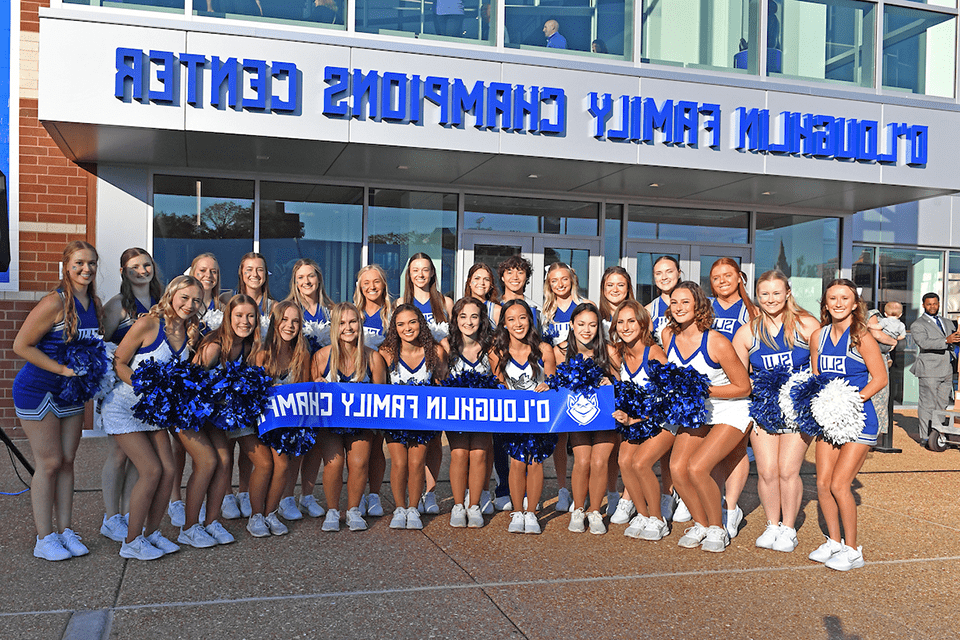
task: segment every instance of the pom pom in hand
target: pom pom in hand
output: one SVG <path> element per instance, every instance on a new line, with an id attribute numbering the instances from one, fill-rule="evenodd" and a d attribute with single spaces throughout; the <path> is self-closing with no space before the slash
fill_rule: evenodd
<path id="1" fill-rule="evenodd" d="M 846 380 L 836 378 L 826 383 L 810 402 L 810 410 L 814 419 L 822 428 L 822 439 L 837 446 L 857 441 L 864 429 L 866 418 L 863 408 L 864 404 L 858 389 L 849 384 Z"/>
<path id="2" fill-rule="evenodd" d="M 311 353 L 314 353 L 324 346 L 330 345 L 330 327 L 329 322 L 323 322 L 309 321 L 304 324 L 303 333 L 308 341 L 308 347 Z"/>
<path id="3" fill-rule="evenodd" d="M 709 380 L 705 375 L 690 367 L 680 367 L 673 363 L 649 362 L 649 379 L 656 391 L 663 423 L 691 429 L 695 429 L 704 425 L 708 417 L 705 402 L 709 395 Z"/>
<path id="4" fill-rule="evenodd" d="M 605 377 L 605 373 L 594 361 L 578 353 L 572 359 L 558 365 L 556 374 L 546 378 L 546 384 L 552 389 L 556 390 L 563 388 L 578 394 L 590 393 L 596 390 Z"/>
<path id="5" fill-rule="evenodd" d="M 500 389 L 505 388 L 494 375 L 484 374 L 469 370 L 441 381 L 441 385 L 447 387 L 451 387 L 481 389 Z"/>
<path id="6" fill-rule="evenodd" d="M 662 422 L 660 418 L 661 411 L 658 395 L 654 385 L 648 383 L 642 386 L 630 381 L 614 381 L 614 391 L 616 408 L 634 419 L 640 419 L 640 421 L 632 424 L 618 424 L 617 429 L 626 440 L 644 440 L 659 434 Z"/>
<path id="7" fill-rule="evenodd" d="M 218 309 L 208 309 L 201 319 L 201 331 L 204 333 L 208 333 L 219 328 L 223 320 L 223 311 Z"/>
<path id="8" fill-rule="evenodd" d="M 780 406 L 780 391 L 791 377 L 792 371 L 790 367 L 783 365 L 769 369 L 755 371 L 752 378 L 753 388 L 749 405 L 750 416 L 761 427 L 769 433 L 777 433 L 785 429 L 785 421 L 783 412 Z"/>
<path id="9" fill-rule="evenodd" d="M 273 380 L 266 373 L 262 367 L 249 365 L 243 362 L 228 362 L 222 369 L 215 372 L 216 382 L 212 390 L 212 395 L 216 408 L 210 420 L 214 425 L 226 431 L 236 430 L 257 425 L 268 404 L 269 397 L 268 392 Z"/>
<path id="10" fill-rule="evenodd" d="M 551 323 L 541 335 L 541 340 L 552 346 L 556 346 L 568 340 L 569 329 L 561 329 L 555 324 Z"/>
<path id="11" fill-rule="evenodd" d="M 200 430 L 213 411 L 209 389 L 211 378 L 209 373 L 202 368 L 187 361 L 176 360 L 161 362 L 151 358 L 141 363 L 131 377 L 133 389 L 140 398 L 132 408 L 135 418 L 160 427 L 181 430 Z"/>
<path id="12" fill-rule="evenodd" d="M 554 453 L 559 437 L 555 434 L 504 434 L 503 444 L 504 449 L 511 458 L 524 462 L 525 464 L 542 463 Z"/>
<path id="13" fill-rule="evenodd" d="M 302 456 L 309 452 L 316 443 L 317 439 L 317 430 L 303 427 L 301 428 L 281 428 L 273 429 L 261 435 L 260 440 L 266 445 L 279 452 L 292 457 Z"/>
<path id="14" fill-rule="evenodd" d="M 81 405 L 95 396 L 99 390 L 101 381 L 110 366 L 105 346 L 101 338 L 81 337 L 58 346 L 57 361 L 73 370 L 76 376 L 70 377 L 61 376 L 58 396 L 63 402 L 74 405 Z"/>
<path id="15" fill-rule="evenodd" d="M 813 416 L 810 406 L 813 399 L 823 388 L 828 381 L 824 375 L 814 376 L 810 374 L 805 378 L 795 384 L 790 385 L 796 374 L 788 381 L 788 385 L 784 387 L 784 391 L 788 391 L 791 404 L 791 413 L 784 407 L 782 399 L 783 391 L 781 393 L 781 406 L 784 411 L 785 418 L 796 424 L 796 428 L 803 434 L 814 436 L 819 436 L 822 429 Z"/>

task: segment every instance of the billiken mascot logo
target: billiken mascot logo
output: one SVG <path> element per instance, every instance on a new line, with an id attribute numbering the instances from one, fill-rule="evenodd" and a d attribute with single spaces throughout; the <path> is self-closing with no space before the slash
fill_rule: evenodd
<path id="1" fill-rule="evenodd" d="M 592 422 L 600 414 L 599 401 L 595 392 L 587 395 L 579 394 L 575 396 L 568 398 L 566 411 L 569 416 L 580 425 L 584 426 Z"/>

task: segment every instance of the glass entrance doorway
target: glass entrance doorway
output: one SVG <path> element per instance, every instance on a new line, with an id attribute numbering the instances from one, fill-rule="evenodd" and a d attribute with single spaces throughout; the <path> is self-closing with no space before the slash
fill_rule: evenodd
<path id="1" fill-rule="evenodd" d="M 641 242 L 630 241 L 626 245 L 626 251 L 621 262 L 634 280 L 636 297 L 643 305 L 648 303 L 658 294 L 653 277 L 653 265 L 660 256 L 671 256 L 680 263 L 681 273 L 681 280 L 691 280 L 698 283 L 708 295 L 712 295 L 709 279 L 710 269 L 714 262 L 721 257 L 730 257 L 738 263 L 748 278 L 747 289 L 752 295 L 753 277 L 754 277 L 751 251 L 749 247 L 699 244 L 681 244 Z"/>

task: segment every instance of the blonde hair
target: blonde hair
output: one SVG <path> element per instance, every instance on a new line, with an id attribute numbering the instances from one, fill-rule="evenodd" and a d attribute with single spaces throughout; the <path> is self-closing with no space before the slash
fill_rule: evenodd
<path id="1" fill-rule="evenodd" d="M 897 301 L 890 301 L 885 303 L 884 308 L 884 315 L 890 317 L 900 317 L 903 312 L 903 307 L 901 303 Z"/>
<path id="2" fill-rule="evenodd" d="M 193 286 L 198 288 L 202 297 L 203 289 L 202 283 L 192 276 L 182 275 L 174 278 L 168 285 L 158 303 L 151 308 L 147 315 L 158 319 L 164 322 L 164 331 L 166 335 L 169 329 L 169 320 L 176 318 L 176 313 L 173 309 L 172 304 L 174 295 L 183 289 Z M 188 348 L 193 349 L 200 340 L 199 317 L 195 314 L 184 322 Z"/>
<path id="3" fill-rule="evenodd" d="M 552 272 L 561 269 L 567 270 L 571 280 L 571 285 L 572 302 L 574 305 L 578 304 L 583 300 L 579 294 L 579 283 L 577 275 L 573 268 L 562 262 L 554 262 L 548 269 L 544 281 L 544 305 L 542 311 L 542 324 L 545 328 L 552 321 L 558 307 L 556 296 L 549 284 L 550 276 Z"/>
<path id="4" fill-rule="evenodd" d="M 302 309 L 306 309 L 307 303 L 306 299 L 300 292 L 296 284 L 296 279 L 297 273 L 302 267 L 307 266 L 313 268 L 318 278 L 317 296 L 319 306 L 328 312 L 334 303 L 328 296 L 325 290 L 324 281 L 321 269 L 317 263 L 309 258 L 300 258 L 293 266 L 289 288 L 289 292 L 286 300 L 292 301 L 299 305 Z"/>
<path id="5" fill-rule="evenodd" d="M 264 281 L 260 288 L 261 298 L 265 306 L 270 299 L 269 282 L 269 272 L 266 259 L 261 253 L 255 252 L 248 252 L 241 258 L 238 269 L 238 281 L 237 294 L 249 295 L 247 292 L 247 288 L 243 280 L 243 266 L 245 262 L 253 260 L 258 260 L 262 261 L 264 268 Z M 254 301 L 254 307 L 259 308 Z"/>
<path id="6" fill-rule="evenodd" d="M 62 295 L 64 306 L 64 328 L 63 332 L 64 342 L 70 342 L 78 336 L 79 332 L 77 327 L 78 319 L 75 304 L 75 295 L 72 281 L 68 277 L 68 264 L 74 253 L 84 250 L 88 250 L 92 252 L 96 261 L 99 265 L 99 256 L 94 246 L 84 241 L 77 240 L 69 243 L 64 249 L 62 259 L 62 275 L 58 288 Z M 98 323 L 98 328 L 102 333 L 102 304 L 96 293 L 95 277 L 87 286 L 87 293 L 94 307 Z"/>
<path id="7" fill-rule="evenodd" d="M 216 267 L 216 281 L 214 289 L 211 293 L 211 299 L 215 309 L 220 309 L 222 304 L 219 298 L 221 285 L 221 275 L 220 266 L 214 253 L 209 252 L 205 252 L 196 256 L 192 261 L 186 275 L 195 276 L 197 263 L 202 259 L 207 258 L 212 259 Z M 202 288 L 201 293 L 206 292 Z"/>
<path id="8" fill-rule="evenodd" d="M 393 303 L 390 297 L 388 283 L 386 274 L 382 267 L 378 264 L 372 264 L 362 267 L 358 272 L 356 278 L 356 283 L 354 295 L 354 304 L 359 311 L 365 309 L 365 297 L 361 289 L 360 282 L 361 277 L 366 273 L 370 271 L 376 271 L 380 278 L 383 284 L 383 290 L 380 313 L 382 327 L 388 327 Z M 365 311 L 361 311 L 359 316 L 362 322 L 366 315 Z"/>
<path id="9" fill-rule="evenodd" d="M 790 349 L 794 348 L 797 318 L 814 316 L 796 304 L 788 278 L 778 270 L 770 270 L 762 274 L 756 281 L 757 291 L 761 283 L 776 281 L 782 282 L 786 290 L 786 298 L 782 319 L 785 343 Z M 765 317 L 769 317 L 763 307 L 758 305 L 759 314 L 750 320 L 751 332 L 770 348 L 777 349 L 774 335 L 773 337 L 763 321 Z"/>
<path id="10" fill-rule="evenodd" d="M 275 379 L 282 378 L 287 371 L 291 376 L 291 382 L 305 382 L 309 380 L 311 356 L 303 332 L 303 311 L 294 301 L 284 300 L 274 305 L 271 311 L 269 324 L 265 338 L 251 356 L 251 361 L 258 361 L 268 374 Z M 291 344 L 292 355 L 286 372 L 280 370 L 279 356 L 285 341 L 280 334 L 279 326 L 282 319 L 288 309 L 292 309 L 297 313 L 300 324 L 300 330 Z"/>
<path id="11" fill-rule="evenodd" d="M 341 352 L 340 333 L 339 329 L 344 313 L 352 311 L 360 322 L 361 316 L 357 308 L 353 304 L 346 302 L 336 304 L 332 307 L 330 328 L 331 332 L 331 342 L 328 361 L 327 382 L 339 382 L 339 367 L 342 357 Z M 369 365 L 369 355 L 372 351 L 364 346 L 364 332 L 361 325 L 357 333 L 357 346 L 353 361 L 354 369 L 350 382 L 361 382 L 366 375 L 366 371 Z"/>
<path id="12" fill-rule="evenodd" d="M 236 341 L 240 340 L 242 344 L 241 356 L 246 346 L 251 347 L 246 355 L 247 359 L 258 348 L 261 341 L 260 316 L 256 301 L 250 296 L 243 294 L 235 294 L 224 307 L 222 324 L 216 330 L 204 337 L 198 349 L 199 352 L 208 344 L 217 343 L 220 347 L 220 363 L 222 367 L 234 346 Z M 237 336 L 233 329 L 231 319 L 233 310 L 242 305 L 249 305 L 253 307 L 256 313 L 255 325 L 250 335 L 244 338 Z"/>

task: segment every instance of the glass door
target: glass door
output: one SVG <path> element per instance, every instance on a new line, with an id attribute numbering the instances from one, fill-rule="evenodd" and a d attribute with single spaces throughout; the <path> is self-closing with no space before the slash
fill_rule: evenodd
<path id="1" fill-rule="evenodd" d="M 542 306 L 544 288 L 543 288 L 547 267 L 556 262 L 563 262 L 575 270 L 579 284 L 579 295 L 597 303 L 600 295 L 600 280 L 603 269 L 603 257 L 601 252 L 599 239 L 574 239 L 552 236 L 542 236 L 534 239 L 534 274 L 530 288 L 532 298 L 537 304 Z"/>
<path id="2" fill-rule="evenodd" d="M 752 252 L 749 247 L 735 247 L 720 245 L 691 245 L 691 260 L 690 279 L 698 283 L 708 296 L 713 297 L 712 289 L 710 285 L 710 270 L 715 261 L 722 257 L 729 257 L 736 261 L 747 277 L 746 289 L 751 298 L 754 294 L 753 289 L 754 275 L 753 271 Z"/>
<path id="3" fill-rule="evenodd" d="M 514 255 L 521 255 L 534 264 L 533 238 L 529 236 L 523 237 L 497 233 L 493 234 L 489 233 L 463 232 L 463 250 L 460 255 L 463 262 L 457 272 L 462 275 L 461 281 L 456 283 L 455 291 L 458 298 L 464 294 L 466 276 L 469 270 L 475 263 L 480 262 L 490 267 L 500 292 L 504 291 L 503 284 L 500 280 L 498 273 L 498 265 L 507 258 Z M 527 296 L 535 300 L 534 291 L 537 276 L 535 272 L 527 286 Z"/>

